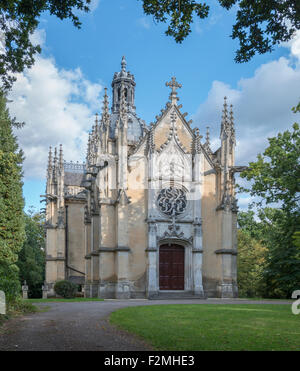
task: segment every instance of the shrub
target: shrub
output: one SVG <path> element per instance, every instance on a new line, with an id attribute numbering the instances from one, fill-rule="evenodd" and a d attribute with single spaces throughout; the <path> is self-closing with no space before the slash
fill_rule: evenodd
<path id="1" fill-rule="evenodd" d="M 10 265 L 1 261 L 0 264 L 0 290 L 4 291 L 6 298 L 6 302 L 8 307 L 14 303 L 20 295 L 21 291 L 21 285 L 18 279 L 18 268 L 13 264 Z"/>
<path id="2" fill-rule="evenodd" d="M 13 304 L 16 299 L 20 294 L 21 288 L 20 282 L 17 280 L 11 280 L 4 277 L 3 276 L 0 280 L 0 290 L 4 291 L 7 305 Z"/>
<path id="3" fill-rule="evenodd" d="M 24 314 L 33 313 L 38 311 L 38 309 L 36 306 L 29 302 L 25 301 L 19 297 L 18 298 L 14 303 L 12 308 L 10 309 L 15 312 L 15 314 L 21 313 Z"/>
<path id="4" fill-rule="evenodd" d="M 54 290 L 56 294 L 65 298 L 74 298 L 76 295 L 77 289 L 77 285 L 74 284 L 74 283 L 64 280 L 60 281 L 57 281 L 54 286 Z"/>

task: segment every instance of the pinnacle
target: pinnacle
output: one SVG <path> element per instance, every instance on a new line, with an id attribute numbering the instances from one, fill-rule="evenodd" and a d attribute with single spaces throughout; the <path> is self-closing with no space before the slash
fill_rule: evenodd
<path id="1" fill-rule="evenodd" d="M 124 55 L 122 58 L 121 64 L 122 70 L 122 72 L 125 72 L 126 71 L 126 67 L 127 63 Z"/>
<path id="2" fill-rule="evenodd" d="M 207 128 L 206 135 L 206 143 L 209 147 L 210 143 L 210 133 L 209 128 L 210 130 L 209 126 L 205 127 Z"/>

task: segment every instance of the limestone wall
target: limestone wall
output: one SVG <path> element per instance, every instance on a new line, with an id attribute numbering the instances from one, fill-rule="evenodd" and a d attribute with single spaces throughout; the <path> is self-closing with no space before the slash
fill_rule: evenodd
<path id="1" fill-rule="evenodd" d="M 68 225 L 67 230 L 67 246 L 68 250 L 67 259 L 67 265 L 81 272 L 85 272 L 85 263 L 84 259 L 85 253 L 85 240 L 84 217 L 84 202 L 67 202 L 68 210 L 68 217 L 67 221 Z M 69 268 L 68 269 L 68 277 L 77 277 L 84 281 L 84 276 L 81 274 Z"/>

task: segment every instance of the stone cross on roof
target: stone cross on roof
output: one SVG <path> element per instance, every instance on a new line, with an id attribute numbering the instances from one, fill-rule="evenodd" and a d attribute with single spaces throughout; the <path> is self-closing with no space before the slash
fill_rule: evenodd
<path id="1" fill-rule="evenodd" d="M 177 89 L 182 87 L 182 85 L 177 82 L 175 77 L 173 76 L 170 82 L 166 82 L 166 86 L 170 87 L 172 90 L 170 95 L 171 103 L 176 104 L 179 99 L 177 96 L 177 92 L 176 91 Z"/>

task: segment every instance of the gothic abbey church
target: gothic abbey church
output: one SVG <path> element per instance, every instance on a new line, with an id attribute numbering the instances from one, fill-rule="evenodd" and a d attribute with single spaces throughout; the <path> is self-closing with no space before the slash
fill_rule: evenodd
<path id="1" fill-rule="evenodd" d="M 86 297 L 115 298 L 218 297 L 236 297 L 238 293 L 237 282 L 237 203 L 234 194 L 234 174 L 243 168 L 235 165 L 235 134 L 232 107 L 228 109 L 225 99 L 220 127 L 220 148 L 214 152 L 210 149 L 209 132 L 204 142 L 198 128 L 193 129 L 178 104 L 177 90 L 181 87 L 174 77 L 166 84 L 170 89 L 169 100 L 154 122 L 148 126 L 136 115 L 135 100 L 135 78 L 126 68 L 126 62 L 123 56 L 120 72 L 115 73 L 112 82 L 112 99 L 110 111 L 106 88 L 101 118 L 97 116 L 89 136 L 86 163 L 64 162 L 62 147 L 52 153 L 50 147 L 47 174 L 46 197 L 46 284 L 49 297 L 55 295 L 53 287 L 56 281 L 66 279 L 81 285 Z"/>

